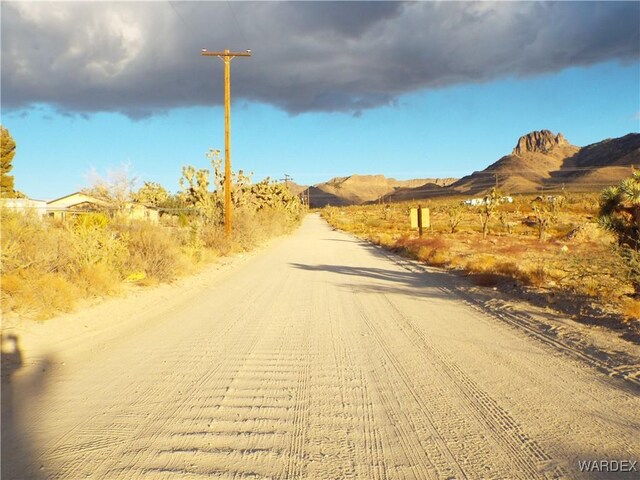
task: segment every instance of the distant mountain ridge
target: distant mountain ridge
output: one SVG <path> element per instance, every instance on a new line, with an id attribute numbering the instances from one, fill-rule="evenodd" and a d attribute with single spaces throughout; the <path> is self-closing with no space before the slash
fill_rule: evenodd
<path id="1" fill-rule="evenodd" d="M 503 157 L 485 169 L 462 178 L 447 188 L 449 194 L 477 195 L 497 185 L 502 191 L 510 193 L 530 193 L 542 190 L 559 190 L 563 188 L 568 190 L 595 191 L 617 182 L 630 174 L 631 166 L 640 164 L 640 134 L 630 134 L 618 138 L 605 140 L 582 148 L 571 144 L 561 133 L 555 134 L 548 130 L 540 130 L 520 137 L 512 153 Z"/>
<path id="2" fill-rule="evenodd" d="M 386 202 L 388 197 L 398 190 L 415 188 L 428 183 L 432 183 L 443 187 L 452 183 L 455 179 L 448 178 L 444 179 L 428 178 L 421 179 L 399 180 L 388 178 L 383 175 L 353 175 L 345 177 L 335 177 L 328 181 L 308 188 L 311 207 L 322 207 L 328 205 L 336 206 L 374 202 L 384 198 Z"/>
<path id="3" fill-rule="evenodd" d="M 616 184 L 631 173 L 631 165 L 640 168 L 640 133 L 631 133 L 619 138 L 608 139 L 583 147 L 572 145 L 562 133 L 554 133 L 548 130 L 538 130 L 521 136 L 510 154 L 504 156 L 486 168 L 459 179 L 449 178 L 427 178 L 407 180 L 397 180 L 380 175 L 353 175 L 345 177 L 336 177 L 326 182 L 309 187 L 296 186 L 304 195 L 309 194 L 311 206 L 317 207 L 372 203 L 379 201 L 390 202 L 414 200 L 439 196 L 470 196 L 481 195 L 495 185 L 506 194 L 531 193 L 545 191 L 598 191 L 609 185 Z"/>

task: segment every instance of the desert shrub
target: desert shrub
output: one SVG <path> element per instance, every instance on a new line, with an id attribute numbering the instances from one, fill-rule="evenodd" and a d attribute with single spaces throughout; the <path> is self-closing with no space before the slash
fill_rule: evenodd
<path id="1" fill-rule="evenodd" d="M 427 261 L 434 249 L 429 246 L 423 245 L 419 247 L 418 248 L 416 254 L 417 258 L 422 261 Z"/>
<path id="2" fill-rule="evenodd" d="M 128 239 L 127 244 L 129 255 L 128 268 L 132 271 L 143 271 L 149 276 L 161 281 L 169 281 L 174 279 L 185 266 L 185 261 L 177 244 L 170 234 L 161 227 L 145 222 L 132 222 L 128 227 Z"/>
<path id="3" fill-rule="evenodd" d="M 640 251 L 624 246 L 620 246 L 614 249 L 615 254 L 623 261 L 623 265 L 620 270 L 622 271 L 624 276 L 634 287 L 636 297 L 640 298 Z"/>
<path id="4" fill-rule="evenodd" d="M 582 301 L 598 303 L 619 313 L 639 297 L 634 296 L 634 283 L 640 286 L 640 253 L 629 247 L 617 246 L 615 232 L 599 228 L 592 218 L 597 217 L 598 195 L 583 193 L 556 199 L 556 206 L 549 198 L 548 205 L 538 207 L 541 220 L 546 221 L 544 215 L 557 216 L 544 225 L 548 237 L 550 232 L 558 241 L 536 242 L 532 228 L 539 227 L 532 203 L 534 195 L 515 196 L 513 204 L 500 204 L 493 217 L 494 223 L 501 222 L 508 234 L 510 227 L 512 235 L 505 235 L 488 242 L 478 242 L 479 232 L 477 221 L 478 209 L 466 208 L 464 216 L 456 233 L 452 234 L 448 222 L 448 212 L 455 204 L 453 199 L 437 199 L 432 202 L 432 223 L 437 225 L 434 231 L 448 232 L 444 235 L 434 234 L 419 239 L 408 227 L 408 209 L 414 205 L 408 202 L 392 204 L 388 207 L 370 206 L 331 207 L 322 210 L 323 215 L 333 227 L 354 233 L 388 249 L 423 261 L 429 264 L 468 271 L 472 280 L 478 284 L 494 285 L 510 277 L 525 285 L 573 293 Z M 362 228 L 371 218 L 384 220 L 374 228 Z M 525 228 L 515 223 L 524 217 L 530 220 Z M 617 216 L 626 214 L 618 209 L 613 211 Z M 626 188 L 631 195 L 636 190 Z"/>
<path id="5" fill-rule="evenodd" d="M 636 299 L 629 298 L 625 298 L 622 302 L 622 312 L 626 319 L 631 320 L 640 321 L 640 300 Z"/>
<path id="6" fill-rule="evenodd" d="M 498 249 L 501 255 L 516 258 L 525 254 L 532 248 L 528 245 L 523 243 L 518 243 L 514 242 L 512 243 L 507 243 L 503 245 Z"/>
<path id="7" fill-rule="evenodd" d="M 106 215 L 97 213 L 79 215 L 69 227 L 71 243 L 71 255 L 65 267 L 72 272 L 76 273 L 90 266 L 100 264 L 107 265 L 115 271 L 122 270 L 128 259 L 126 237 L 109 228 L 110 220 Z"/>
<path id="8" fill-rule="evenodd" d="M 473 257 L 469 259 L 466 266 L 466 270 L 472 273 L 483 273 L 492 272 L 496 263 L 495 256 L 486 254 L 482 254 Z"/>
<path id="9" fill-rule="evenodd" d="M 51 229 L 37 217 L 31 214 L 24 215 L 18 212 L 3 211 L 0 220 L 0 227 L 2 231 L 1 239 L 1 248 L 0 271 L 4 274 L 18 270 L 31 269 L 42 271 L 57 271 L 67 264 L 70 253 L 69 238 L 58 229 Z"/>
<path id="10" fill-rule="evenodd" d="M 202 240 L 206 248 L 218 255 L 228 255 L 232 250 L 232 240 L 226 236 L 224 225 L 215 224 L 204 225 L 201 235 Z"/>
<path id="11" fill-rule="evenodd" d="M 230 247 L 232 251 L 245 251 L 250 249 L 258 243 L 262 233 L 261 229 L 266 222 L 261 222 L 262 218 L 262 215 L 257 215 L 245 214 L 243 215 L 238 215 L 234 222 L 234 226 L 232 234 Z"/>
<path id="12" fill-rule="evenodd" d="M 417 251 L 421 247 L 427 247 L 433 249 L 440 248 L 444 248 L 448 246 L 448 242 L 444 238 L 440 236 L 426 237 L 414 238 L 416 237 L 401 236 L 397 242 L 397 246 L 406 248 L 413 251 Z"/>
<path id="13" fill-rule="evenodd" d="M 71 278 L 86 297 L 112 294 L 118 292 L 121 279 L 120 273 L 110 265 L 106 263 L 99 263 L 82 266 Z"/>
<path id="14" fill-rule="evenodd" d="M 178 240 L 181 244 L 185 253 L 196 263 L 201 262 L 204 258 L 204 251 L 206 244 L 203 238 L 203 233 L 204 226 L 202 222 L 198 221 L 193 221 L 187 228 L 181 230 L 187 235 L 181 235 L 179 239 L 174 238 L 174 240 Z"/>
<path id="15" fill-rule="evenodd" d="M 464 206 L 460 204 L 456 204 L 451 206 L 447 211 L 450 233 L 454 234 L 463 218 L 464 210 Z"/>
<path id="16" fill-rule="evenodd" d="M 427 260 L 430 265 L 437 266 L 444 266 L 450 263 L 450 257 L 447 250 L 438 248 L 433 250 L 429 256 Z"/>
<path id="17" fill-rule="evenodd" d="M 303 211 L 298 200 L 280 185 L 265 181 L 254 191 L 245 176 L 239 173 L 236 177 L 234 224 L 232 237 L 227 238 L 219 214 L 218 195 L 206 193 L 206 178 L 191 177 L 190 188 L 198 190 L 187 211 L 161 218 L 162 226 L 143 221 L 115 220 L 102 213 L 84 213 L 64 221 L 55 221 L 8 210 L 0 215 L 1 241 L 0 272 L 3 280 L 0 286 L 3 311 L 16 311 L 44 318 L 71 308 L 78 298 L 115 293 L 123 281 L 147 284 L 174 279 L 178 274 L 190 272 L 200 263 L 215 255 L 248 250 L 269 238 L 289 231 L 299 224 Z M 220 179 L 219 162 L 214 162 L 214 180 L 218 186 Z M 208 205 L 209 196 L 215 214 L 205 215 L 201 208 Z"/>
<path id="18" fill-rule="evenodd" d="M 520 274 L 520 270 L 518 266 L 515 262 L 509 261 L 503 261 L 496 263 L 493 269 L 494 272 L 501 275 L 512 278 L 519 278 Z"/>
<path id="19" fill-rule="evenodd" d="M 18 303 L 19 296 L 24 284 L 24 277 L 18 272 L 14 271 L 14 272 L 2 275 L 0 284 L 1 286 L 1 307 L 2 312 L 7 312 L 18 309 L 19 301 Z"/>
<path id="20" fill-rule="evenodd" d="M 465 268 L 468 261 L 468 260 L 467 256 L 458 254 L 451 254 L 449 260 L 448 265 L 450 268 L 457 269 L 463 269 Z"/>
<path id="21" fill-rule="evenodd" d="M 177 222 L 180 227 L 188 227 L 190 222 L 190 217 L 184 213 L 180 213 L 178 217 L 178 218 Z"/>
<path id="22" fill-rule="evenodd" d="M 513 221 L 509 211 L 504 208 L 499 214 L 499 219 L 501 224 L 503 228 L 510 236 L 513 232 L 513 231 L 517 224 L 517 222 Z M 515 211 L 514 216 L 516 216 L 520 213 L 517 211 Z"/>
<path id="23" fill-rule="evenodd" d="M 543 266 L 537 266 L 531 269 L 525 269 L 521 270 L 519 277 L 524 284 L 536 287 L 542 287 L 545 283 L 547 279 L 547 272 Z"/>
<path id="24" fill-rule="evenodd" d="M 390 234 L 384 233 L 376 233 L 370 237 L 370 239 L 374 244 L 379 245 L 384 247 L 388 247 L 394 244 L 394 242 L 393 238 Z"/>
<path id="25" fill-rule="evenodd" d="M 51 228 L 33 214 L 23 214 L 19 212 L 2 211 L 1 222 L 2 234 L 1 238 L 2 254 L 0 268 L 2 275 L 2 310 L 6 312 L 12 310 L 33 313 L 39 318 L 45 318 L 56 310 L 69 310 L 78 294 L 77 289 L 66 279 L 64 269 L 68 256 L 70 241 L 59 228 Z"/>
<path id="26" fill-rule="evenodd" d="M 378 218 L 366 218 L 364 222 L 367 227 L 372 228 L 379 228 L 383 223 L 382 219 Z"/>
<path id="27" fill-rule="evenodd" d="M 13 310 L 33 315 L 41 319 L 46 318 L 59 311 L 70 311 L 79 295 L 78 288 L 68 280 L 60 273 L 24 271 L 3 276 L 2 283 L 3 311 Z"/>

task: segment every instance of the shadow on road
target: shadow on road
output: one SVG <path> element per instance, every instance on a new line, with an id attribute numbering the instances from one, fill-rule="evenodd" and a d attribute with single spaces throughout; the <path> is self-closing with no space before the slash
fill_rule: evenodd
<path id="1" fill-rule="evenodd" d="M 349 239 L 329 238 L 324 238 L 320 240 L 327 241 L 341 242 L 359 244 L 363 245 L 366 243 L 362 241 L 357 239 Z"/>
<path id="2" fill-rule="evenodd" d="M 45 374 L 50 364 L 49 360 L 45 358 L 34 373 L 29 376 L 21 376 L 17 378 L 18 372 L 24 368 L 24 354 L 20 347 L 19 339 L 15 334 L 0 335 L 1 355 L 1 457 L 0 477 L 4 480 L 13 479 L 30 479 L 37 480 L 43 478 L 42 472 L 33 469 L 36 459 L 32 444 L 25 434 L 25 414 L 29 408 L 37 404 L 38 400 L 45 390 Z"/>
<path id="3" fill-rule="evenodd" d="M 323 272 L 329 272 L 349 277 L 353 277 L 362 280 L 342 285 L 357 293 L 375 293 L 408 295 L 412 297 L 451 298 L 451 293 L 441 286 L 445 284 L 445 274 L 434 272 L 427 274 L 391 269 L 375 268 L 341 265 L 330 265 L 326 264 L 312 265 L 296 263 L 291 263 L 290 265 L 301 270 Z"/>

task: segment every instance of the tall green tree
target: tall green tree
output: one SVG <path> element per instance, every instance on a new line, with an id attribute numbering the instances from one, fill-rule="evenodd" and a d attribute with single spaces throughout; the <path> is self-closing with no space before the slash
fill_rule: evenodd
<path id="1" fill-rule="evenodd" d="M 3 197 L 14 197 L 16 193 L 14 185 L 14 176 L 7 174 L 13 169 L 13 159 L 15 155 L 16 145 L 14 140 L 7 129 L 0 125 L 0 139 L 1 151 L 0 174 L 0 195 Z"/>

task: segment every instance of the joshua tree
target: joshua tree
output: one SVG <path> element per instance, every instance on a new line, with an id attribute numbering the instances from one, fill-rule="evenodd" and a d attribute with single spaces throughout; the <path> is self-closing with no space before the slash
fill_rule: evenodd
<path id="1" fill-rule="evenodd" d="M 628 247 L 640 251 L 640 171 L 634 171 L 630 177 L 622 181 L 619 185 L 606 188 L 601 195 L 599 219 L 601 226 L 615 234 L 619 245 Z"/>
<path id="2" fill-rule="evenodd" d="M 634 287 L 636 297 L 640 297 L 640 171 L 633 171 L 631 177 L 623 180 L 619 185 L 606 188 L 601 194 L 599 220 L 602 227 L 614 233 L 617 238 L 619 253 L 624 260 L 628 268 L 628 275 Z"/>
<path id="3" fill-rule="evenodd" d="M 206 169 L 197 170 L 192 166 L 183 166 L 183 175 L 179 182 L 182 188 L 182 199 L 206 222 L 221 223 L 223 219 L 224 207 L 224 175 L 220 150 L 210 149 L 206 156 L 210 159 L 212 170 Z M 232 172 L 231 182 L 232 186 L 231 197 L 234 208 L 239 209 L 246 208 L 255 211 L 267 208 L 274 209 L 283 209 L 289 213 L 299 215 L 300 201 L 284 185 L 272 182 L 269 178 L 255 184 L 251 184 L 251 174 L 246 174 L 241 170 L 236 174 Z M 211 183 L 214 188 L 213 192 L 208 189 Z"/>
<path id="4" fill-rule="evenodd" d="M 564 197 L 560 196 L 553 196 L 553 197 L 546 199 L 539 197 L 532 202 L 532 207 L 538 229 L 538 239 L 542 241 L 548 228 L 556 222 L 561 209 L 564 203 Z"/>
<path id="5" fill-rule="evenodd" d="M 169 194 L 165 188 L 158 183 L 145 181 L 144 184 L 136 193 L 132 194 L 133 199 L 136 201 L 147 205 L 158 206 L 166 202 L 169 196 Z"/>
<path id="6" fill-rule="evenodd" d="M 488 192 L 483 201 L 483 204 L 480 208 L 480 220 L 481 222 L 483 239 L 486 239 L 489 231 L 489 222 L 494 215 L 502 197 L 502 195 L 500 191 L 494 187 Z"/>
<path id="7" fill-rule="evenodd" d="M 450 233 L 454 234 L 463 218 L 463 214 L 464 210 L 462 204 L 456 204 L 447 210 L 448 217 L 449 221 Z"/>
<path id="8" fill-rule="evenodd" d="M 500 212 L 499 219 L 503 227 L 507 232 L 508 235 L 511 235 L 513 233 L 513 229 L 516 224 L 513 220 L 512 222 L 509 212 L 503 210 Z M 513 213 L 513 217 L 518 217 L 520 212 L 519 213 L 519 208 L 516 208 Z"/>

